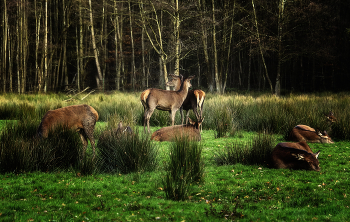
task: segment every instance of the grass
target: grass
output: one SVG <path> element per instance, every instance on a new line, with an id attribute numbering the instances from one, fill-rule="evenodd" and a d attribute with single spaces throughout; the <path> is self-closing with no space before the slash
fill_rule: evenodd
<path id="1" fill-rule="evenodd" d="M 203 183 L 191 183 L 191 188 L 183 201 L 175 201 L 167 199 L 163 183 L 173 142 L 150 142 L 158 148 L 158 165 L 154 171 L 138 172 L 125 174 L 117 173 L 96 173 L 83 175 L 73 168 L 62 169 L 51 172 L 14 172 L 0 174 L 0 221 L 51 221 L 55 220 L 64 221 L 155 221 L 221 221 L 225 220 L 258 221 L 349 221 L 350 215 L 350 144 L 345 135 L 350 127 L 343 118 L 348 116 L 348 99 L 343 95 L 307 96 L 292 96 L 288 98 L 277 99 L 267 96 L 256 97 L 233 95 L 229 97 L 210 95 L 206 101 L 204 128 L 200 145 L 203 161 L 205 165 Z M 295 123 L 298 116 L 300 122 L 306 124 L 324 124 L 318 118 L 329 109 L 333 110 L 340 122 L 334 125 L 333 132 L 340 130 L 334 144 L 309 144 L 313 151 L 321 150 L 319 157 L 321 172 L 299 170 L 273 169 L 264 163 L 241 163 L 218 165 L 215 158 L 218 153 L 228 147 L 233 147 L 237 144 L 250 144 L 260 135 L 253 130 L 267 125 L 268 132 L 274 132 L 273 137 L 274 144 L 284 141 L 284 131 Z M 217 131 L 210 124 L 216 120 L 210 114 L 219 98 L 225 104 L 230 104 L 229 111 L 235 114 L 230 126 L 237 126 L 234 136 L 230 132 L 217 138 Z M 107 118 L 117 114 L 129 122 L 131 118 L 135 123 L 135 128 L 142 132 L 143 128 L 138 122 L 137 111 L 124 117 L 118 107 Z M 296 103 L 297 107 L 319 107 L 302 118 L 299 110 L 293 108 L 292 103 Z M 113 103 L 111 98 L 116 99 L 113 94 L 109 97 L 103 94 L 103 98 L 91 98 L 87 103 L 95 103 L 98 108 L 98 101 Z M 96 135 L 107 126 L 106 119 L 97 123 Z M 36 100 L 33 95 L 27 102 L 42 102 L 41 107 L 47 107 L 39 95 Z M 253 143 L 255 147 L 270 143 L 270 139 L 259 138 L 260 143 Z M 62 95 L 49 100 L 54 104 L 58 104 L 58 99 L 66 98 Z M 161 127 L 155 121 L 151 128 L 152 132 Z M 13 103 L 20 99 L 24 101 L 25 97 L 18 98 L 14 96 L 10 98 Z M 133 101 L 134 95 L 128 95 L 129 100 Z M 287 118 L 291 123 L 286 121 L 282 122 L 283 118 Z M 4 121 L 0 121 L 2 127 Z M 342 136 L 340 129 L 344 131 Z"/>

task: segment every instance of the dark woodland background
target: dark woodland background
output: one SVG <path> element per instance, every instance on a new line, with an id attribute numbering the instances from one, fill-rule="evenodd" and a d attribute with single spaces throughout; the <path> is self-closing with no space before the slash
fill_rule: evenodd
<path id="1" fill-rule="evenodd" d="M 349 58 L 350 54 L 350 1 L 345 0 L 176 0 L 4 0 L 0 4 L 0 89 L 2 93 L 56 92 L 72 89 L 80 91 L 88 87 L 102 91 L 118 90 L 137 91 L 152 87 L 165 88 L 164 83 L 170 73 L 197 76 L 192 82 L 194 87 L 209 91 L 222 93 L 234 90 L 261 91 L 269 91 L 278 95 L 291 92 L 347 91 L 350 78 Z"/>

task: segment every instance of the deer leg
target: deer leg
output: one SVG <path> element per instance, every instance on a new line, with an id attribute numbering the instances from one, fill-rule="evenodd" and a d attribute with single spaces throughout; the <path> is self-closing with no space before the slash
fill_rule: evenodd
<path id="1" fill-rule="evenodd" d="M 83 148 L 82 159 L 84 159 L 84 158 L 88 144 L 87 138 L 85 134 L 82 130 L 82 129 L 77 133 L 79 133 L 81 140 L 83 144 Z"/>
<path id="2" fill-rule="evenodd" d="M 144 133 L 146 133 L 146 129 L 145 128 L 147 121 L 147 115 L 148 111 L 146 108 L 144 111 Z"/>
<path id="3" fill-rule="evenodd" d="M 150 126 L 149 122 L 152 115 L 154 111 L 154 107 L 153 109 L 149 109 L 146 116 L 147 125 L 148 133 L 150 133 Z"/>
<path id="4" fill-rule="evenodd" d="M 86 144 L 87 146 L 87 139 L 89 139 L 93 150 L 93 157 L 95 157 L 95 147 L 94 134 L 93 136 L 94 132 L 94 125 L 87 125 L 89 126 L 84 126 L 84 130 L 83 131 L 85 135 Z"/>
<path id="5" fill-rule="evenodd" d="M 174 110 L 171 110 L 171 113 L 170 116 L 171 114 L 172 126 L 174 126 L 175 115 L 177 110 L 178 109 Z"/>
<path id="6" fill-rule="evenodd" d="M 183 110 L 183 106 L 180 107 L 181 121 L 181 125 L 183 125 L 184 119 Z"/>

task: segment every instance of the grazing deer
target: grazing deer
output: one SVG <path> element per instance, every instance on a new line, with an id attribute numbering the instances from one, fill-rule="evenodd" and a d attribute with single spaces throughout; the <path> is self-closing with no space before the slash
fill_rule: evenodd
<path id="1" fill-rule="evenodd" d="M 275 167 L 279 169 L 281 168 L 286 169 L 298 169 L 313 170 L 318 171 L 320 170 L 318 158 L 320 151 L 314 154 L 306 142 L 291 143 L 289 142 L 284 142 L 276 145 L 272 152 L 272 160 Z"/>
<path id="2" fill-rule="evenodd" d="M 178 109 L 182 106 L 183 102 L 187 96 L 189 87 L 192 87 L 190 82 L 195 76 L 190 76 L 183 81 L 183 83 L 178 91 L 171 91 L 153 88 L 148 89 L 142 92 L 141 97 L 141 102 L 144 108 L 144 130 L 146 133 L 145 126 L 147 122 L 148 133 L 150 133 L 149 121 L 155 109 L 166 111 L 169 111 L 171 118 L 173 127 L 174 123 L 175 115 Z"/>
<path id="3" fill-rule="evenodd" d="M 74 105 L 61 108 L 53 110 L 49 110 L 43 117 L 41 122 L 38 128 L 37 133 L 38 137 L 47 138 L 49 131 L 53 131 L 58 127 L 65 127 L 74 130 L 78 132 L 84 146 L 83 157 L 85 154 L 88 143 L 88 139 L 89 139 L 93 149 L 93 155 L 95 158 L 95 151 L 94 130 L 95 124 L 99 117 L 97 111 L 92 107 L 88 105 L 84 104 L 85 105 Z"/>
<path id="4" fill-rule="evenodd" d="M 161 141 L 173 141 L 177 138 L 180 138 L 188 136 L 190 140 L 200 141 L 201 139 L 201 135 L 199 129 L 200 126 L 203 121 L 203 119 L 197 122 L 192 121 L 189 117 L 189 124 L 183 125 L 179 125 L 164 127 L 154 132 L 151 136 L 151 140 L 163 142 Z"/>
<path id="5" fill-rule="evenodd" d="M 123 126 L 122 121 L 120 121 L 118 125 L 118 128 L 116 128 L 109 130 L 103 131 L 100 136 L 98 142 L 98 144 L 105 143 L 110 137 L 119 138 L 125 135 L 129 134 L 129 135 L 133 134 L 133 130 L 129 127 L 131 126 Z"/>
<path id="6" fill-rule="evenodd" d="M 320 132 L 306 125 L 296 125 L 292 130 L 289 136 L 289 139 L 293 141 L 300 142 L 302 141 L 314 143 L 334 143 L 328 134 L 327 131 L 324 131 L 323 134 Z"/>
<path id="7" fill-rule="evenodd" d="M 192 109 L 196 116 L 197 120 L 200 120 L 203 116 L 202 117 L 203 108 L 205 97 L 205 92 L 197 89 L 198 90 L 189 90 L 188 94 L 181 107 L 180 106 L 181 122 L 182 125 L 184 121 L 183 110 L 187 111 L 186 112 L 186 124 L 187 124 L 189 117 L 189 110 Z M 169 81 L 165 84 L 168 86 L 174 87 L 174 90 L 179 90 L 180 87 L 182 83 L 183 78 L 182 75 L 177 76 L 175 75 L 169 74 L 172 78 L 173 79 Z"/>

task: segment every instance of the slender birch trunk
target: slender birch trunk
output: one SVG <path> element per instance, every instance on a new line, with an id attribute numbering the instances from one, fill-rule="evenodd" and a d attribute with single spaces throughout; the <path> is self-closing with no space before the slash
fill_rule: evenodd
<path id="1" fill-rule="evenodd" d="M 261 43 L 260 39 L 260 35 L 258 27 L 258 23 L 255 9 L 254 0 L 252 0 L 253 11 L 254 15 L 256 29 L 258 42 L 259 46 L 260 53 L 262 58 L 263 66 L 264 66 L 266 79 L 267 79 L 270 87 L 271 93 L 273 93 L 273 90 L 272 83 L 269 77 L 267 68 L 264 57 Z"/>
<path id="2" fill-rule="evenodd" d="M 130 36 L 131 40 L 132 56 L 132 68 L 131 72 L 132 86 L 133 92 L 135 89 L 136 74 L 135 57 L 135 51 L 134 40 L 133 33 L 132 20 L 131 5 L 130 0 L 128 0 L 129 18 L 130 24 L 129 22 L 130 28 Z"/>
<path id="3" fill-rule="evenodd" d="M 174 27 L 175 45 L 175 69 L 174 74 L 178 76 L 180 73 L 179 74 L 180 62 L 180 41 L 180 21 L 179 8 L 179 4 L 178 0 L 175 0 L 175 15 L 174 20 L 175 18 Z"/>
<path id="4" fill-rule="evenodd" d="M 162 19 L 163 15 L 163 11 L 160 12 L 160 18 L 158 18 L 157 10 L 156 9 L 152 1 L 150 1 L 150 3 L 155 17 L 154 21 L 157 23 L 156 31 L 154 31 L 156 44 L 153 40 L 150 35 L 148 31 L 145 26 L 145 31 L 151 44 L 153 48 L 158 54 L 160 56 L 160 73 L 164 72 L 163 73 L 161 77 L 160 75 L 160 84 L 166 83 L 168 80 L 167 68 L 166 65 L 167 55 L 164 50 L 163 43 L 162 30 L 163 32 L 163 24 Z M 148 19 L 143 8 L 140 11 L 141 17 Z M 169 90 L 169 86 L 166 86 L 166 89 Z M 141 0 L 142 5 L 143 1 Z M 164 80 L 165 82 L 161 81 Z"/>
<path id="5" fill-rule="evenodd" d="M 98 57 L 98 51 L 96 45 L 95 35 L 94 31 L 93 18 L 92 7 L 91 0 L 89 0 L 89 9 L 90 21 L 91 35 L 93 48 L 95 60 L 98 76 L 96 76 L 96 80 L 97 86 L 100 90 L 101 89 L 101 85 L 100 81 L 102 80 L 102 74 Z"/>
<path id="6" fill-rule="evenodd" d="M 279 5 L 278 25 L 278 56 L 277 73 L 276 77 L 275 94 L 278 96 L 280 96 L 281 86 L 280 80 L 281 74 L 281 67 L 283 52 L 282 43 L 283 27 L 284 11 L 286 0 L 280 0 Z"/>
<path id="7" fill-rule="evenodd" d="M 221 88 L 221 80 L 219 77 L 218 66 L 217 49 L 216 32 L 216 26 L 215 9 L 215 3 L 214 5 L 215 0 L 212 0 L 212 16 L 213 22 L 212 20 L 213 26 L 213 38 L 214 62 L 214 73 L 215 77 L 216 89 L 218 93 L 222 93 Z"/>
<path id="8" fill-rule="evenodd" d="M 3 44 L 2 51 L 3 49 L 2 58 L 2 65 L 1 70 L 3 70 L 2 73 L 2 79 L 3 85 L 2 89 L 5 94 L 6 90 L 6 81 L 7 79 L 6 74 L 8 73 L 7 70 L 7 53 L 8 35 L 8 20 L 7 9 L 7 5 L 6 0 L 4 0 L 4 4 L 3 23 Z"/>

